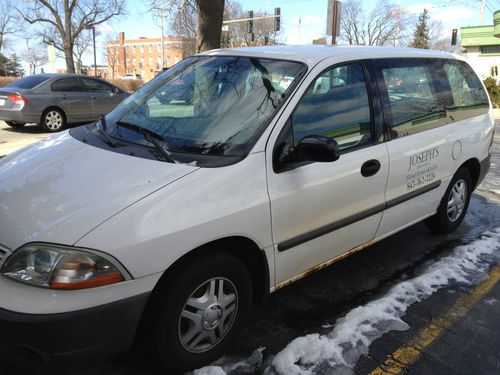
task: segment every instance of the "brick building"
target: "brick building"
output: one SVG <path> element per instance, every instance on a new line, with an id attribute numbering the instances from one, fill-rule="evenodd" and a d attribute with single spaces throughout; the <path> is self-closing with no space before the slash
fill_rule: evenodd
<path id="1" fill-rule="evenodd" d="M 119 40 L 107 41 L 107 79 L 119 78 L 128 73 L 139 74 L 146 81 L 151 80 L 157 72 L 162 71 L 163 68 L 169 67 L 187 57 L 194 43 L 191 39 L 184 37 L 163 37 L 164 55 L 164 63 L 162 63 L 161 38 L 144 38 L 125 40 L 125 32 L 119 32 Z"/>

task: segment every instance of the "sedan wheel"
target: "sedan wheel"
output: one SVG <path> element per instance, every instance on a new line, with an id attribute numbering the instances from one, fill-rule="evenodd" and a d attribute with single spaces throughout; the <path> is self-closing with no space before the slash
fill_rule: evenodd
<path id="1" fill-rule="evenodd" d="M 46 111 L 43 117 L 42 121 L 42 125 L 45 130 L 51 132 L 56 132 L 61 130 L 65 128 L 65 118 L 63 114 L 60 110 L 56 109 L 51 109 Z"/>

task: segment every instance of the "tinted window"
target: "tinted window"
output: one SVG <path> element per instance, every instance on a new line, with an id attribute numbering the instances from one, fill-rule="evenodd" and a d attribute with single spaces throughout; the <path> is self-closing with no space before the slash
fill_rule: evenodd
<path id="1" fill-rule="evenodd" d="M 60 79 L 54 82 L 51 87 L 52 91 L 59 92 L 75 92 L 84 91 L 79 78 L 73 77 L 69 78 L 66 78 Z"/>
<path id="2" fill-rule="evenodd" d="M 101 81 L 93 79 L 85 79 L 84 77 L 83 81 L 85 86 L 88 90 L 88 91 L 96 93 L 109 93 L 113 92 L 113 88 L 107 84 Z"/>
<path id="3" fill-rule="evenodd" d="M 489 107 L 488 98 L 479 79 L 470 67 L 465 63 L 461 61 L 447 61 L 444 65 L 444 69 L 448 78 L 453 99 L 453 104 L 447 108 L 449 116 L 454 120 L 458 120 L 467 118 L 486 113 Z"/>
<path id="4" fill-rule="evenodd" d="M 43 82 L 49 79 L 51 77 L 45 76 L 41 76 L 33 75 L 35 76 L 30 76 L 22 78 L 19 79 L 6 86 L 11 87 L 16 87 L 24 89 L 29 89 L 33 88 L 37 86 Z"/>
<path id="5" fill-rule="evenodd" d="M 303 137 L 311 135 L 320 135 L 334 138 L 342 149 L 363 144 L 371 140 L 371 123 L 369 99 L 363 70 L 361 64 L 355 63 L 333 68 L 323 73 L 312 83 L 301 100 L 292 116 L 294 143 L 297 144 Z"/>
<path id="6" fill-rule="evenodd" d="M 379 62 L 380 75 L 383 80 L 385 88 L 381 93 L 384 104 L 384 115 L 386 123 L 390 126 L 390 134 L 392 138 L 396 138 L 412 134 L 446 124 L 447 122 L 443 95 L 440 90 L 438 70 L 441 68 L 439 62 L 423 59 L 395 59 Z"/>

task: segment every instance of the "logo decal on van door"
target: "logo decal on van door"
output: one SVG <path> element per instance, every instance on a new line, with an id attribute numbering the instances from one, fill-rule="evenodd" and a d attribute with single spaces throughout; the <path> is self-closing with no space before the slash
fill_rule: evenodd
<path id="1" fill-rule="evenodd" d="M 410 173 L 406 176 L 407 186 L 407 190 L 414 189 L 434 180 L 435 178 L 435 172 L 437 168 L 437 163 L 433 162 L 439 157 L 439 147 L 437 146 L 430 149 L 428 149 L 410 156 L 408 172 Z"/>

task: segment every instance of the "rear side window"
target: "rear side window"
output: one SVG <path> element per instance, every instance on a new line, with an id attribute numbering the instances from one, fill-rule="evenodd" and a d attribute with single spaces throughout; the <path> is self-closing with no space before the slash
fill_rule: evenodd
<path id="1" fill-rule="evenodd" d="M 35 87 L 49 79 L 50 77 L 45 76 L 41 76 L 33 75 L 35 76 L 30 76 L 19 79 L 6 86 L 11 87 L 15 87 L 25 89 L 30 89 Z"/>
<path id="2" fill-rule="evenodd" d="M 79 78 L 73 77 L 69 77 L 71 78 L 63 78 L 56 81 L 51 85 L 51 90 L 55 92 L 79 92 L 84 91 L 83 87 Z"/>
<path id="3" fill-rule="evenodd" d="M 453 99 L 453 104 L 447 108 L 448 114 L 455 121 L 483 114 L 488 112 L 489 106 L 488 98 L 479 79 L 470 67 L 464 61 L 450 61 L 445 62 L 444 67 L 450 86 Z"/>
<path id="4" fill-rule="evenodd" d="M 94 79 L 88 79 L 84 78 L 83 81 L 85 86 L 88 90 L 88 91 L 96 93 L 109 93 L 113 92 L 113 88 L 107 84 L 101 81 Z"/>
<path id="5" fill-rule="evenodd" d="M 360 63 L 353 63 L 335 67 L 326 71 L 316 78 L 303 96 L 291 118 L 292 122 L 294 142 L 296 144 L 304 137 L 314 135 L 320 135 L 334 138 L 342 149 L 365 144 L 371 140 L 371 121 L 369 99 L 364 73 Z"/>
<path id="6" fill-rule="evenodd" d="M 385 88 L 381 90 L 381 95 L 384 102 L 384 114 L 385 120 L 388 125 L 391 138 L 397 138 L 417 133 L 429 129 L 447 124 L 444 100 L 440 92 L 438 72 L 442 64 L 438 61 L 423 59 L 392 59 L 388 60 L 378 61 L 377 66 L 379 76 L 383 81 Z"/>

